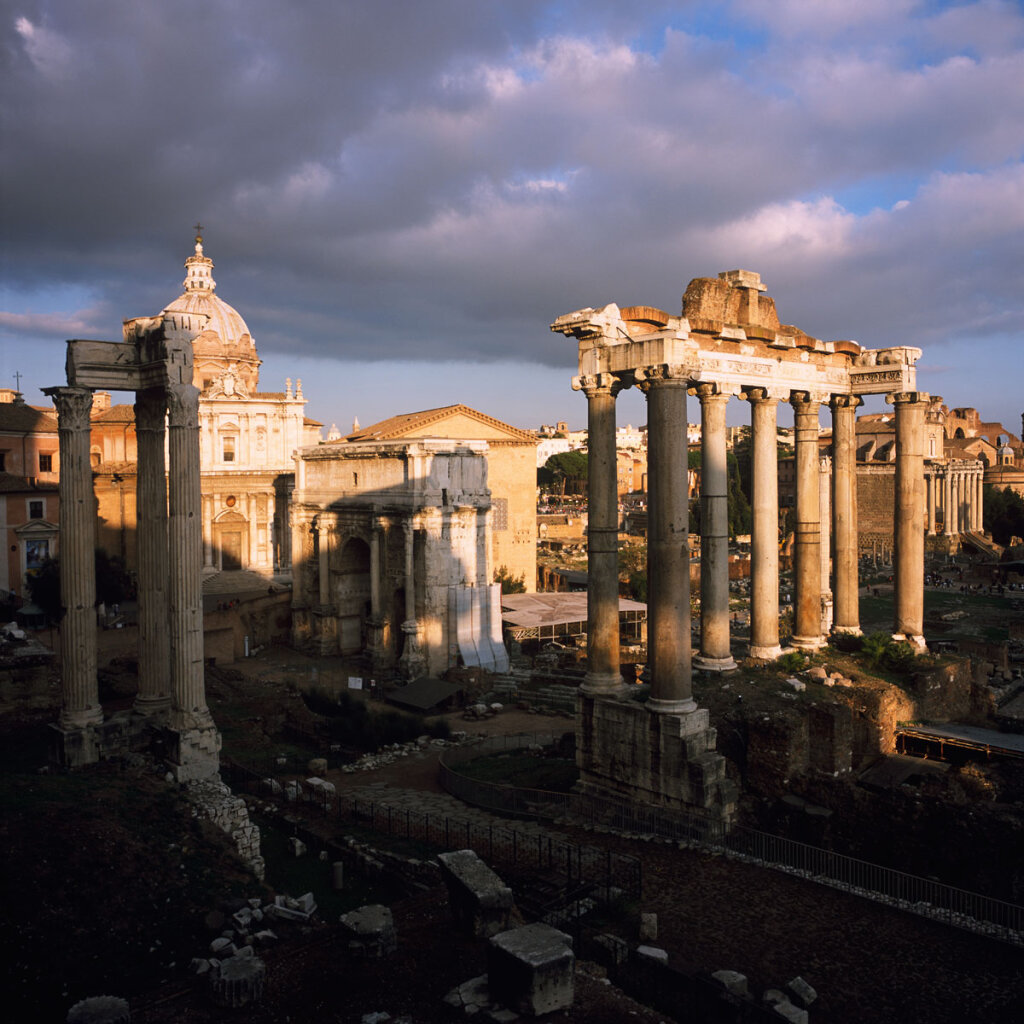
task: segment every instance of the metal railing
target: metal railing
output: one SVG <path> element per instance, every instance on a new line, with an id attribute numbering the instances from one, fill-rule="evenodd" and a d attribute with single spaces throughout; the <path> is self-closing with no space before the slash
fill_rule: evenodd
<path id="1" fill-rule="evenodd" d="M 744 826 L 725 827 L 720 821 L 696 814 L 663 810 L 638 803 L 627 804 L 590 795 L 555 793 L 483 782 L 458 773 L 454 765 L 515 745 L 526 746 L 521 737 L 506 737 L 504 746 L 486 743 L 449 752 L 442 758 L 441 781 L 446 790 L 466 802 L 492 810 L 545 820 L 567 819 L 587 827 L 658 837 L 741 858 L 954 926 L 1018 945 L 1024 945 L 1024 910 L 1022 906 Z"/>

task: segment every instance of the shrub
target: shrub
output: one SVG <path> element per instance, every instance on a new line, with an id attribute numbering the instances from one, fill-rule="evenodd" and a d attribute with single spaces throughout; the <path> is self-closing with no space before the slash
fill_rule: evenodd
<path id="1" fill-rule="evenodd" d="M 790 672 L 796 672 L 806 668 L 806 657 L 802 653 L 795 651 L 791 651 L 779 657 L 776 661 L 775 665 L 783 671 Z"/>

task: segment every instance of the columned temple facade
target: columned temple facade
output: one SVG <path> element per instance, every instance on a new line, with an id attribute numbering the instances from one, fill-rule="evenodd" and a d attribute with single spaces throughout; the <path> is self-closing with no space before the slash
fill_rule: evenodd
<path id="1" fill-rule="evenodd" d="M 579 373 L 572 385 L 587 397 L 590 453 L 589 505 L 588 672 L 581 690 L 577 741 L 583 789 L 640 798 L 655 804 L 699 809 L 728 820 L 734 796 L 705 711 L 692 697 L 691 667 L 720 671 L 734 667 L 729 639 L 725 407 L 733 400 L 750 406 L 753 454 L 753 516 L 750 656 L 769 661 L 782 653 L 779 632 L 779 553 L 776 433 L 778 403 L 789 402 L 795 417 L 796 520 L 794 554 L 794 648 L 812 651 L 825 645 L 830 606 L 834 632 L 859 633 L 855 417 L 862 395 L 884 393 L 895 409 L 895 636 L 923 650 L 924 490 L 924 421 L 931 398 L 915 389 L 919 349 L 899 347 L 870 351 L 851 341 L 821 341 L 782 323 L 756 272 L 738 270 L 693 280 L 686 289 L 681 317 L 648 306 L 588 308 L 559 317 L 551 329 L 577 340 Z M 645 392 L 648 408 L 648 618 L 650 698 L 644 705 L 626 701 L 619 665 L 617 532 L 618 516 L 615 474 L 616 395 L 633 385 Z M 702 526 L 700 650 L 691 660 L 686 428 L 688 394 L 698 397 L 702 422 Z M 831 492 L 823 502 L 818 418 L 824 405 L 832 418 Z M 822 508 L 831 513 L 823 552 Z"/>

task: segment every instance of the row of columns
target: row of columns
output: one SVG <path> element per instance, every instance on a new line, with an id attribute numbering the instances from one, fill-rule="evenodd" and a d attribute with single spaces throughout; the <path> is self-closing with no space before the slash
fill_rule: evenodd
<path id="1" fill-rule="evenodd" d="M 648 403 L 648 637 L 652 712 L 684 713 L 696 709 L 691 690 L 690 594 L 687 490 L 686 397 L 692 385 L 700 400 L 702 417 L 702 522 L 700 652 L 692 662 L 702 669 L 722 670 L 734 667 L 729 644 L 728 529 L 725 411 L 730 395 L 713 382 L 692 383 L 693 371 L 685 366 L 663 365 L 635 369 L 634 376 Z M 796 509 L 794 556 L 794 647 L 811 651 L 825 645 L 822 599 L 829 586 L 821 530 L 822 509 L 831 514 L 834 632 L 859 633 L 857 520 L 855 461 L 855 417 L 860 398 L 847 395 L 828 396 L 833 422 L 831 494 L 822 502 L 818 413 L 825 396 L 793 391 L 788 398 L 795 416 Z M 588 400 L 589 458 L 588 672 L 583 687 L 593 695 L 611 695 L 620 691 L 617 538 L 618 514 L 615 474 L 615 396 L 624 384 L 612 373 L 579 378 Z M 779 585 L 777 416 L 778 394 L 758 386 L 742 394 L 751 406 L 753 470 L 753 511 L 750 656 L 767 660 L 782 654 L 779 633 Z M 923 427 L 928 395 L 915 392 L 888 396 L 896 408 L 896 635 L 923 647 Z"/>
<path id="2" fill-rule="evenodd" d="M 213 726 L 205 699 L 201 589 L 202 537 L 199 466 L 198 390 L 191 384 L 176 384 L 137 392 L 135 410 L 138 439 L 138 480 L 136 498 L 139 557 L 139 687 L 134 710 L 148 716 L 169 713 L 170 725 L 181 730 Z M 60 632 L 62 668 L 62 707 L 58 723 L 61 729 L 82 730 L 104 719 L 98 697 L 95 607 L 95 518 L 89 448 L 92 389 L 74 386 L 44 389 L 56 406 L 60 447 L 61 600 L 65 610 Z M 165 414 L 168 460 L 165 467 Z"/>
<path id="3" fill-rule="evenodd" d="M 983 470 L 979 463 L 965 462 L 953 462 L 941 467 L 934 466 L 925 478 L 925 491 L 927 526 L 927 534 L 932 535 L 937 534 L 937 510 L 942 509 L 942 536 L 953 536 L 968 532 L 980 532 L 983 528 L 982 521 L 983 499 Z"/>

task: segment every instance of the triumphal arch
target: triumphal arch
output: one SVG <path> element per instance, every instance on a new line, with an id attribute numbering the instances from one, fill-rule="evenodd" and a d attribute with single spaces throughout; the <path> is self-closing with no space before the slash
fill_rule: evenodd
<path id="1" fill-rule="evenodd" d="M 701 809 L 728 820 L 734 795 L 707 714 L 692 698 L 691 669 L 721 671 L 734 668 L 729 637 L 726 406 L 733 399 L 750 405 L 753 458 L 753 511 L 750 657 L 766 661 L 779 657 L 779 520 L 776 433 L 778 403 L 790 402 L 795 416 L 796 479 L 793 647 L 812 651 L 826 644 L 825 595 L 831 582 L 832 631 L 859 633 L 855 453 L 855 416 L 863 394 L 885 394 L 895 408 L 896 452 L 894 635 L 923 650 L 924 473 L 923 428 L 931 397 L 916 390 L 917 348 L 866 350 L 853 341 L 822 341 L 781 322 L 757 272 L 734 270 L 689 282 L 679 317 L 648 306 L 586 308 L 559 317 L 550 327 L 578 341 L 578 374 L 572 382 L 588 399 L 589 495 L 588 671 L 581 689 L 577 731 L 582 790 L 615 794 L 672 807 Z M 644 704 L 627 701 L 619 668 L 615 403 L 618 392 L 633 385 L 645 392 L 648 408 L 648 618 L 650 699 Z M 698 397 L 702 420 L 700 650 L 691 660 L 686 434 L 688 393 Z M 832 420 L 830 523 L 821 522 L 819 412 L 826 404 Z M 823 568 L 823 536 L 831 551 L 831 580 Z"/>
<path id="2" fill-rule="evenodd" d="M 156 744 L 180 782 L 216 775 L 221 741 L 205 699 L 201 581 L 202 535 L 199 453 L 199 391 L 193 382 L 193 339 L 206 328 L 207 315 L 166 311 L 162 316 L 125 321 L 122 342 L 74 340 L 67 343 L 66 386 L 44 389 L 57 408 L 60 458 L 61 621 L 62 707 L 52 735 L 52 759 L 71 768 L 145 744 Z M 96 517 L 90 456 L 90 415 L 94 389 L 134 391 L 138 450 L 137 527 L 138 532 L 139 690 L 132 710 L 105 717 L 98 696 L 95 596 Z"/>

